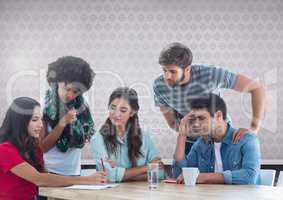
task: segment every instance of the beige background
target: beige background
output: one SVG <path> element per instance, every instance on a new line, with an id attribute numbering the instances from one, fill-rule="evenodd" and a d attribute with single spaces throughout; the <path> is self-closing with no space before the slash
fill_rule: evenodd
<path id="1" fill-rule="evenodd" d="M 213 64 L 224 67 L 238 73 L 243 73 L 259 81 L 267 86 L 267 108 L 264 121 L 260 133 L 261 146 L 264 159 L 283 159 L 283 149 L 281 145 L 283 141 L 283 109 L 281 104 L 283 96 L 281 75 L 283 75 L 282 67 L 283 37 L 283 1 L 277 0 L 266 1 L 262 0 L 197 0 L 180 0 L 176 1 L 164 0 L 107 0 L 103 1 L 79 0 L 60 1 L 14 0 L 0 0 L 0 120 L 2 121 L 7 108 L 12 99 L 18 96 L 30 96 L 42 101 L 46 87 L 45 79 L 47 64 L 64 55 L 80 56 L 89 62 L 97 74 L 94 85 L 87 95 L 98 129 L 107 116 L 106 108 L 108 97 L 114 88 L 125 85 L 134 87 L 140 95 L 141 110 L 140 115 L 142 126 L 150 131 L 155 142 L 163 157 L 171 159 L 174 148 L 176 134 L 169 130 L 158 110 L 154 107 L 152 89 L 152 82 L 162 72 L 157 61 L 160 50 L 168 43 L 178 41 L 187 45 L 192 49 L 194 56 L 194 63 L 202 63 Z M 249 125 L 250 111 L 249 105 L 250 101 L 249 96 L 225 90 L 224 96 L 229 106 L 229 110 L 235 125 L 244 127 Z M 89 149 L 85 148 L 84 158 L 88 158 Z"/>

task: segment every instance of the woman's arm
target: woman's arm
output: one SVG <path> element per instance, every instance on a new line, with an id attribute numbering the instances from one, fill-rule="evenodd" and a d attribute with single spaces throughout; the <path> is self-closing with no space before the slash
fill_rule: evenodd
<path id="1" fill-rule="evenodd" d="M 40 146 L 43 152 L 45 153 L 49 151 L 54 146 L 56 142 L 63 132 L 63 131 L 65 127 L 59 123 L 57 124 L 53 130 L 49 133 L 48 132 L 47 128 L 47 124 L 44 120 L 43 123 L 43 128 L 41 132 L 40 142 Z"/>
<path id="2" fill-rule="evenodd" d="M 18 165 L 17 165 L 11 169 L 11 172 L 18 176 L 38 186 L 53 186 L 55 187 L 64 186 L 76 184 L 96 184 L 105 183 L 107 179 L 106 177 L 106 173 L 104 172 L 98 172 L 89 176 L 64 176 L 46 173 L 42 173 L 38 172 L 35 168 L 28 163 L 24 162 Z"/>
<path id="3" fill-rule="evenodd" d="M 147 165 L 144 165 L 146 166 L 132 168 L 126 169 L 123 177 L 123 181 L 142 181 L 147 180 Z M 158 163 L 160 166 L 160 168 L 164 169 L 164 165 L 162 161 L 161 162 L 161 158 L 157 157 L 155 159 L 150 162 L 151 163 Z"/>
<path id="4" fill-rule="evenodd" d="M 41 137 L 40 144 L 41 148 L 44 153 L 48 152 L 55 144 L 59 137 L 61 136 L 66 125 L 72 123 L 75 119 L 76 115 L 76 111 L 74 110 L 70 110 L 65 116 L 60 119 L 58 123 L 50 133 L 48 133 L 47 124 L 47 122 L 43 122 L 44 124 L 44 126 L 41 133 Z"/>
<path id="5" fill-rule="evenodd" d="M 130 181 L 137 180 L 136 178 L 140 177 L 141 176 L 145 178 L 142 180 L 146 180 L 147 166 L 141 166 L 143 167 L 138 167 L 126 169 L 123 177 L 122 181 Z"/>

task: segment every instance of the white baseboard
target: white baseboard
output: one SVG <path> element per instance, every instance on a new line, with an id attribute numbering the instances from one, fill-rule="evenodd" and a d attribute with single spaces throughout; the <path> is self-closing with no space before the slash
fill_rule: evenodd
<path id="1" fill-rule="evenodd" d="M 283 165 L 283 160 L 279 159 L 264 159 L 261 164 L 264 165 Z M 96 164 L 95 161 L 96 160 L 90 159 L 85 159 L 81 160 L 81 165 L 94 165 Z M 162 159 L 163 163 L 166 165 L 171 165 L 172 163 L 172 159 Z"/>

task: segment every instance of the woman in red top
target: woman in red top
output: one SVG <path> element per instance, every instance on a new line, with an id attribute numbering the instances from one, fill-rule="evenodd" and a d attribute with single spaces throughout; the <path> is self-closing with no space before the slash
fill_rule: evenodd
<path id="1" fill-rule="evenodd" d="M 37 193 L 37 186 L 63 186 L 75 184 L 94 184 L 106 182 L 106 174 L 103 172 L 99 172 L 86 177 L 74 176 L 63 176 L 45 173 L 42 153 L 38 145 L 39 135 L 43 125 L 41 119 L 40 104 L 36 101 L 27 97 L 21 97 L 14 100 L 7 112 L 3 123 L 0 129 L 0 200 L 34 200 Z"/>

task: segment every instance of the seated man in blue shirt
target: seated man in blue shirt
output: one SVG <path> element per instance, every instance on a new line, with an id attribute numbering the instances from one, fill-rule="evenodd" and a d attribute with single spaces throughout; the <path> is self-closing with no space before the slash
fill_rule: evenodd
<path id="1" fill-rule="evenodd" d="M 260 151 L 259 142 L 255 134 L 249 133 L 244 136 L 237 144 L 233 144 L 233 132 L 238 131 L 225 122 L 227 112 L 226 105 L 222 98 L 214 94 L 210 94 L 197 99 L 196 99 L 191 102 L 191 106 L 192 110 L 185 116 L 187 120 L 182 120 L 177 141 L 175 153 L 175 159 L 176 161 L 173 165 L 173 176 L 177 177 L 177 183 L 183 183 L 183 178 L 181 171 L 182 167 L 198 167 L 200 173 L 197 179 L 197 183 L 218 184 L 256 184 L 259 178 L 260 166 Z M 184 152 L 187 134 L 188 132 L 194 136 L 201 136 L 192 147 L 192 149 L 189 154 L 185 156 Z"/>

